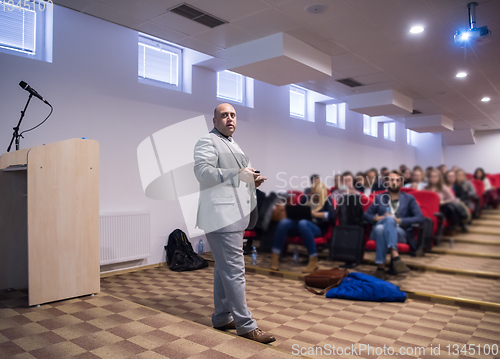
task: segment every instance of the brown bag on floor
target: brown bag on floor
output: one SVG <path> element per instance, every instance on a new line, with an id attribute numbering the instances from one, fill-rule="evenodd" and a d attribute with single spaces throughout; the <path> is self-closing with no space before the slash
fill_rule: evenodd
<path id="1" fill-rule="evenodd" d="M 310 274 L 305 277 L 305 287 L 311 292 L 318 295 L 323 295 L 329 290 L 339 285 L 342 281 L 348 275 L 348 271 L 345 269 L 335 268 L 325 270 L 317 270 Z M 310 287 L 321 288 L 321 291 L 316 290 Z"/>

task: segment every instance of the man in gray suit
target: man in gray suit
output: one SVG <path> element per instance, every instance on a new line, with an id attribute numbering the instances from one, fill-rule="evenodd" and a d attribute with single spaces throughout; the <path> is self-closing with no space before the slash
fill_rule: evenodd
<path id="1" fill-rule="evenodd" d="M 245 270 L 243 252 L 243 237 L 245 229 L 253 227 L 256 221 L 256 202 L 255 189 L 268 178 L 259 175 L 250 165 L 248 159 L 232 137 L 237 123 L 235 109 L 230 104 L 224 103 L 215 108 L 213 121 L 214 129 L 198 141 L 194 150 L 194 169 L 195 175 L 200 184 L 200 194 L 197 218 L 197 226 L 206 232 L 206 237 L 215 260 L 214 273 L 214 310 L 212 321 L 214 327 L 221 330 L 236 329 L 238 335 L 263 343 L 269 343 L 275 341 L 274 337 L 260 330 L 247 307 L 245 289 Z"/>

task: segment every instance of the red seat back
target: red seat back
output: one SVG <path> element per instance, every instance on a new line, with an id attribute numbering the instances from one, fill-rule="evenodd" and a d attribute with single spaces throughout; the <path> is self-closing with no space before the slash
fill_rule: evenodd
<path id="1" fill-rule="evenodd" d="M 492 186 L 494 187 L 498 187 L 499 185 L 499 183 L 497 181 L 497 177 L 496 175 L 488 174 L 486 176 L 489 180 Z"/>
<path id="2" fill-rule="evenodd" d="M 433 222 L 433 234 L 437 233 L 438 227 L 438 221 L 434 214 L 440 212 L 440 199 L 437 193 L 430 191 L 423 190 L 421 191 L 416 191 L 412 194 L 415 198 L 419 205 L 421 210 L 424 217 L 430 218 Z"/>
<path id="3" fill-rule="evenodd" d="M 404 187 L 402 187 L 401 190 L 401 192 L 412 193 L 416 191 L 417 191 L 417 189 L 409 187 L 408 188 Z"/>
<path id="4" fill-rule="evenodd" d="M 484 183 L 482 180 L 476 179 L 472 179 L 471 181 L 475 189 L 477 194 L 480 199 L 480 207 L 483 208 L 484 204 L 484 198 L 483 200 L 484 190 Z"/>

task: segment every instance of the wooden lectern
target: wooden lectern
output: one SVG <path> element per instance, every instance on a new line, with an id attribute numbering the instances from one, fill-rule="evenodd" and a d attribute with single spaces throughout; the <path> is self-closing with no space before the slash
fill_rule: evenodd
<path id="1" fill-rule="evenodd" d="M 100 292 L 99 235 L 99 146 L 97 141 L 82 139 L 71 139 L 3 154 L 0 158 L 0 289 L 29 287 L 29 306 Z"/>

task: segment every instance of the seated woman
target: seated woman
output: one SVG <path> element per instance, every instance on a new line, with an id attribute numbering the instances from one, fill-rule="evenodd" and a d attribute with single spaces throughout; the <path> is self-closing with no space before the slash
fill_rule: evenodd
<path id="1" fill-rule="evenodd" d="M 406 186 L 407 184 L 411 184 L 412 180 L 412 173 L 410 169 L 409 168 L 405 168 L 403 172 L 402 170 L 403 178 L 403 186 Z"/>
<path id="2" fill-rule="evenodd" d="M 497 190 L 491 183 L 487 177 L 483 169 L 481 168 L 477 168 L 474 173 L 474 178 L 483 181 L 484 185 L 484 206 L 486 207 L 490 206 L 495 209 L 499 208 L 498 207 L 498 195 Z"/>
<path id="3" fill-rule="evenodd" d="M 476 205 L 477 193 L 472 183 L 467 179 L 465 171 L 459 168 L 456 172 L 456 179 L 453 188 L 456 197 L 460 199 L 470 210 L 474 212 Z"/>
<path id="4" fill-rule="evenodd" d="M 342 196 L 352 194 L 362 194 L 364 193 L 355 188 L 355 184 L 354 175 L 349 171 L 345 171 L 341 176 L 341 185 L 331 194 L 336 203 L 340 201 Z"/>
<path id="5" fill-rule="evenodd" d="M 311 206 L 312 221 L 304 219 L 300 220 L 294 220 L 286 218 L 281 220 L 277 227 L 274 235 L 271 259 L 271 270 L 279 270 L 279 256 L 287 238 L 290 237 L 300 236 L 309 254 L 309 263 L 303 270 L 304 273 L 311 273 L 318 268 L 318 256 L 314 238 L 325 234 L 331 224 L 334 224 L 336 218 L 335 209 L 324 185 L 318 177 L 318 182 L 314 181 L 313 185 L 310 190 L 308 203 L 298 205 L 306 205 Z"/>
<path id="6" fill-rule="evenodd" d="M 454 235 L 456 231 L 457 226 L 460 226 L 463 231 L 467 233 L 467 229 L 463 220 L 467 220 L 468 214 L 462 206 L 458 202 L 458 200 L 449 188 L 445 185 L 441 171 L 434 169 L 429 173 L 429 182 L 425 189 L 426 190 L 432 191 L 438 194 L 440 198 L 440 212 L 442 212 L 446 218 L 449 224 L 447 231 L 449 235 Z"/>
<path id="7" fill-rule="evenodd" d="M 411 183 L 405 184 L 404 187 L 407 188 L 411 188 L 419 190 L 422 190 L 427 184 L 423 181 L 424 179 L 424 175 L 423 171 L 419 166 L 418 168 L 414 168 L 411 178 Z"/>

